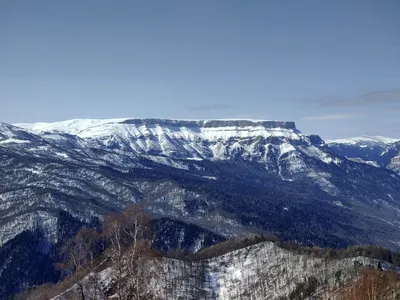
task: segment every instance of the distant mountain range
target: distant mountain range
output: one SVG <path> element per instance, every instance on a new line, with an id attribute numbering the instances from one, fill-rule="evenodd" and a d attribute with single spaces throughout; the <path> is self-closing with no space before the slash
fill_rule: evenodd
<path id="1" fill-rule="evenodd" d="M 52 123 L 16 124 L 0 124 L 0 274 L 0 282 L 24 261 L 21 257 L 21 245 L 31 239 L 37 241 L 30 255 L 39 254 L 51 261 L 57 244 L 74 231 L 79 224 L 96 224 L 96 219 L 109 212 L 120 210 L 129 203 L 139 203 L 156 221 L 159 234 L 158 246 L 163 248 L 184 247 L 194 251 L 220 239 L 246 236 L 253 233 L 272 233 L 284 239 L 311 245 L 342 247 L 353 244 L 374 244 L 400 250 L 400 187 L 398 141 L 379 139 L 359 139 L 353 142 L 333 141 L 326 143 L 317 135 L 308 136 L 300 132 L 292 122 L 241 120 L 185 120 L 137 119 L 87 120 L 83 119 Z M 24 280 L 26 286 L 46 280 L 27 271 Z M 35 234 L 29 238 L 20 238 L 28 231 Z"/>
<path id="2" fill-rule="evenodd" d="M 400 139 L 387 138 L 379 136 L 377 137 L 360 137 L 356 138 L 327 141 L 327 144 L 337 153 L 345 156 L 350 159 L 360 162 L 365 163 L 379 167 L 383 167 L 394 171 L 400 174 Z"/>

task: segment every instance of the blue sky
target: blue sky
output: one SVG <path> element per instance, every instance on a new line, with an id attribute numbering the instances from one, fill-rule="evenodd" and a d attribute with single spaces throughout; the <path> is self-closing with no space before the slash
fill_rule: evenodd
<path id="1" fill-rule="evenodd" d="M 0 121 L 11 123 L 62 120 L 76 118 L 148 117 L 205 119 L 210 118 L 248 118 L 296 121 L 298 128 L 306 133 L 317 133 L 327 139 L 360 135 L 382 135 L 400 137 L 400 2 L 396 0 L 275 1 L 259 0 L 145 1 L 78 1 L 6 0 L 0 3 Z"/>

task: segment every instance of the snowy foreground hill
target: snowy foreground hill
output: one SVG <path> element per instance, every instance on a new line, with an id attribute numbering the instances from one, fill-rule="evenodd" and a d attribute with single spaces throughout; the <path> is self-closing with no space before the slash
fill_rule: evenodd
<path id="1" fill-rule="evenodd" d="M 271 242 L 264 242 L 231 252 L 214 258 L 191 262 L 168 258 L 162 258 L 158 264 L 157 273 L 152 282 L 148 284 L 148 289 L 151 289 L 154 299 L 222 299 L 226 300 L 231 299 L 275 300 L 288 299 L 340 299 L 335 297 L 344 294 L 335 292 L 344 287 L 346 282 L 354 280 L 360 276 L 363 267 L 369 267 L 377 269 L 378 265 L 384 268 L 391 268 L 389 263 L 361 256 L 349 258 L 331 258 L 314 254 L 300 254 L 280 248 Z M 102 292 L 96 295 L 96 299 L 117 299 L 117 295 L 112 295 L 115 290 L 114 270 L 111 266 L 101 271 L 98 276 Z M 80 286 L 74 285 L 51 299 L 57 300 L 76 299 L 80 298 L 81 292 Z M 83 285 L 83 290 L 88 299 L 93 294 L 91 283 L 88 279 Z"/>
<path id="2" fill-rule="evenodd" d="M 157 244 L 161 249 L 182 248 L 194 251 L 223 239 L 247 236 L 254 233 L 274 233 L 280 238 L 305 244 L 333 247 L 343 247 L 354 244 L 374 244 L 400 250 L 400 177 L 395 171 L 349 160 L 349 155 L 336 151 L 316 135 L 308 136 L 300 132 L 293 122 L 238 120 L 209 120 L 205 121 L 142 119 L 113 119 L 109 120 L 74 120 L 52 123 L 16 124 L 0 124 L 0 280 L 0 297 L 41 282 L 57 280 L 58 276 L 52 265 L 59 244 L 84 224 L 95 225 L 104 214 L 120 210 L 131 203 L 139 203 L 155 221 L 158 234 Z M 14 281 L 17 273 L 20 281 Z"/>

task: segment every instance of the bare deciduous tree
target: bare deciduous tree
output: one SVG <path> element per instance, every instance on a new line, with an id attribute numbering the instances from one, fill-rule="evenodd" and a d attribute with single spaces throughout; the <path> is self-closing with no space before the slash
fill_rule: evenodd
<path id="1" fill-rule="evenodd" d="M 345 287 L 343 287 L 339 293 L 339 300 L 373 300 L 396 299 L 400 298 L 400 284 L 399 275 L 394 272 L 387 272 L 371 269 L 363 269 L 361 276 L 348 282 Z"/>
<path id="2" fill-rule="evenodd" d="M 76 276 L 76 283 L 78 287 L 79 297 L 81 300 L 92 299 L 96 299 L 99 291 L 98 281 L 94 263 L 94 258 L 96 254 L 99 240 L 99 233 L 95 230 L 90 228 L 82 227 L 75 236 L 67 240 L 62 247 L 61 252 L 64 262 L 58 265 L 61 270 L 67 275 L 72 275 Z M 88 275 L 85 281 L 85 276 Z"/>
<path id="3" fill-rule="evenodd" d="M 109 244 L 106 254 L 110 258 L 115 273 L 116 289 L 119 300 L 131 300 L 141 299 L 145 300 L 154 298 L 154 288 L 151 284 L 155 277 L 161 270 L 157 265 L 154 253 L 151 249 L 149 239 L 149 220 L 145 213 L 137 205 L 131 205 L 121 213 L 109 215 L 104 218 L 103 227 L 103 231 L 106 239 Z"/>

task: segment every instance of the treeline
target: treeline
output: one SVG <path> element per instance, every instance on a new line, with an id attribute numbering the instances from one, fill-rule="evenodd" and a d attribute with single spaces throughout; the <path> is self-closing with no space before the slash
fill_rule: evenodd
<path id="1" fill-rule="evenodd" d="M 352 246 L 345 248 L 338 249 L 330 248 L 322 248 L 318 246 L 309 247 L 293 242 L 279 240 L 275 235 L 265 235 L 261 234 L 243 239 L 233 239 L 221 242 L 193 253 L 183 250 L 177 250 L 163 253 L 163 255 L 171 258 L 182 259 L 190 261 L 198 261 L 212 258 L 226 254 L 233 251 L 241 249 L 264 242 L 271 242 L 281 248 L 292 252 L 298 254 L 319 257 L 317 258 L 335 259 L 352 258 L 360 256 L 387 262 L 391 264 L 398 265 L 400 264 L 400 253 L 378 246 L 366 245 L 368 246 Z"/>
<path id="2" fill-rule="evenodd" d="M 167 252 L 160 253 L 163 256 L 176 259 L 181 259 L 187 261 L 200 261 L 205 259 L 209 259 L 223 255 L 233 251 L 237 250 L 263 242 L 269 241 L 274 242 L 278 240 L 273 236 L 255 235 L 249 238 L 241 239 L 233 239 L 221 242 L 200 250 L 194 253 L 192 253 L 184 249 L 177 249 Z"/>
<path id="3" fill-rule="evenodd" d="M 360 256 L 379 260 L 387 262 L 391 264 L 398 265 L 400 264 L 400 253 L 391 250 L 383 247 L 370 245 L 362 246 L 350 246 L 346 248 L 339 249 L 327 248 L 322 248 L 317 246 L 311 247 L 305 247 L 299 244 L 291 242 L 287 242 L 277 241 L 275 244 L 280 247 L 296 253 L 298 254 L 313 255 L 316 257 L 331 259 L 336 259 L 351 258 Z"/>

